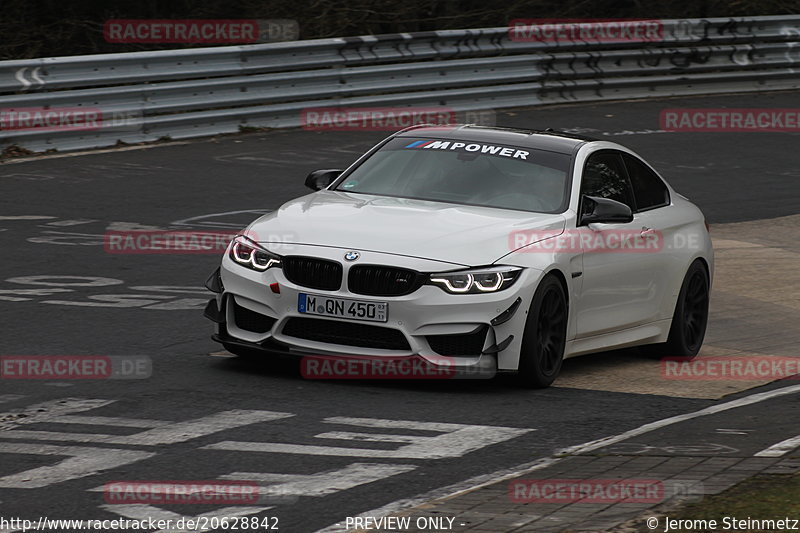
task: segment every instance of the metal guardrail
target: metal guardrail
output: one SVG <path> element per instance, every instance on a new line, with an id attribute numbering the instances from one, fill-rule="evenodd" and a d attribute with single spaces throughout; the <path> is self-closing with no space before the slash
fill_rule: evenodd
<path id="1" fill-rule="evenodd" d="M 283 43 L 135 53 L 94 55 L 0 62 L 0 111 L 40 108 L 99 109 L 104 120 L 95 129 L 73 130 L 37 128 L 0 131 L 0 150 L 14 144 L 33 151 L 82 149 L 157 140 L 166 137 L 176 139 L 235 132 L 248 127 L 299 127 L 302 110 L 315 107 L 444 106 L 459 111 L 585 101 L 800 88 L 800 15 L 742 18 L 722 18 L 661 21 L 661 39 L 647 42 L 608 42 L 564 40 L 549 42 L 511 39 L 508 27 L 314 40 Z"/>

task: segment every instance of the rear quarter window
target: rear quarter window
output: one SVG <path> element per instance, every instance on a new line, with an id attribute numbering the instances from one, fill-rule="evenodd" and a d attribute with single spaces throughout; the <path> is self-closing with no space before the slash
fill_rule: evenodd
<path id="1" fill-rule="evenodd" d="M 637 158 L 628 154 L 623 154 L 623 159 L 625 163 L 631 183 L 638 212 L 668 205 L 670 202 L 669 192 L 663 180 L 656 174 L 645 164 Z"/>

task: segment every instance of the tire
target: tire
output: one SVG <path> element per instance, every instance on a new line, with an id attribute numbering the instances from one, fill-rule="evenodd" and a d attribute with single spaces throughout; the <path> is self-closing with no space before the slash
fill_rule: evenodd
<path id="1" fill-rule="evenodd" d="M 522 385 L 531 388 L 544 388 L 551 385 L 560 372 L 565 348 L 568 317 L 568 309 L 565 292 L 559 280 L 555 276 L 547 275 L 541 282 L 535 293 L 528 313 L 523 336 L 518 374 Z"/>
<path id="2" fill-rule="evenodd" d="M 699 260 L 695 260 L 688 269 L 683 281 L 674 312 L 667 342 L 658 346 L 660 355 L 671 357 L 679 357 L 692 358 L 696 356 L 702 346 L 708 322 L 709 290 L 709 276 L 704 264 Z"/>

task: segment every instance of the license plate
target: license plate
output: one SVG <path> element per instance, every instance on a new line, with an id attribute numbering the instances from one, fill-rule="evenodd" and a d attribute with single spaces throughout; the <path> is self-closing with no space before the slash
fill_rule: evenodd
<path id="1" fill-rule="evenodd" d="M 388 303 L 356 300 L 315 295 L 300 293 L 298 299 L 298 309 L 299 313 L 377 322 L 388 322 Z"/>

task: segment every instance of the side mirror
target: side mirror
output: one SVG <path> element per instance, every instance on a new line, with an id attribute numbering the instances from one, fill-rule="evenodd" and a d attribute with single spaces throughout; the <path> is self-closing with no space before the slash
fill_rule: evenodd
<path id="1" fill-rule="evenodd" d="M 584 225 L 592 223 L 627 223 L 633 221 L 633 215 L 630 207 L 623 203 L 611 199 L 584 195 L 582 198 L 582 212 L 579 225 Z"/>
<path id="2" fill-rule="evenodd" d="M 323 189 L 329 186 L 343 171 L 334 169 L 327 169 L 323 170 L 317 170 L 310 173 L 305 180 L 305 186 L 315 191 Z"/>

